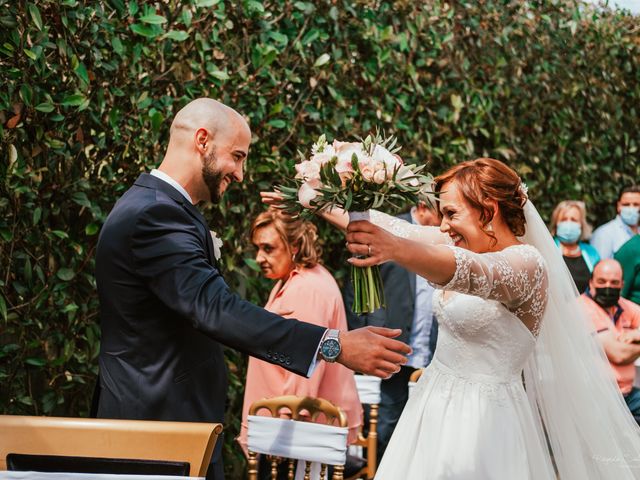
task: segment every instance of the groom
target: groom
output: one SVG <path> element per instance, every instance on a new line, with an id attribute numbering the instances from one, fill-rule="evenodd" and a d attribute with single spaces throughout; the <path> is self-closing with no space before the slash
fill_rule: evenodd
<path id="1" fill-rule="evenodd" d="M 100 303 L 101 327 L 99 417 L 110 418 L 208 422 L 223 422 L 227 381 L 222 345 L 226 345 L 304 376 L 310 376 L 323 353 L 321 347 L 328 331 L 318 326 L 280 317 L 241 299 L 231 292 L 218 271 L 212 239 L 206 222 L 194 205 L 204 201 L 218 202 L 228 186 L 235 181 L 241 182 L 251 139 L 250 129 L 243 117 L 230 108 L 212 99 L 202 98 L 193 101 L 178 112 L 171 126 L 169 144 L 161 166 L 149 174 L 143 173 L 115 205 L 103 226 L 97 246 L 96 278 Z M 339 334 L 341 349 L 337 361 L 354 370 L 384 377 L 391 375 L 405 362 L 410 349 L 392 338 L 401 332 L 380 328 L 364 328 Z M 223 479 L 220 440 L 216 447 L 207 478 Z"/>

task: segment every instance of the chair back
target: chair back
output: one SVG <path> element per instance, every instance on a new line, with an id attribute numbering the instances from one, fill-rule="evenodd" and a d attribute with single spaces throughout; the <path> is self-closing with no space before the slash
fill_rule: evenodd
<path id="1" fill-rule="evenodd" d="M 365 437 L 362 428 L 358 434 L 357 440 L 354 445 L 361 447 L 366 449 L 366 464 L 359 472 L 349 478 L 351 479 L 360 478 L 363 476 L 367 479 L 373 479 L 377 468 L 377 433 L 378 413 L 380 401 L 380 391 L 381 379 L 377 377 L 365 375 L 355 375 L 356 386 L 361 403 L 365 405 L 369 405 L 369 426 L 367 435 Z"/>
<path id="2" fill-rule="evenodd" d="M 342 480 L 347 447 L 347 438 L 348 432 L 346 415 L 341 409 L 325 399 L 287 395 L 254 402 L 249 408 L 248 425 L 248 480 L 256 480 L 258 473 L 257 453 L 265 454 L 270 461 L 272 479 L 276 480 L 279 465 L 287 459 L 288 479 L 300 478 L 300 473 L 295 473 L 297 463 L 304 466 L 304 480 L 311 480 L 312 462 L 318 462 L 320 466 L 319 478 L 323 480 L 327 478 L 327 465 L 334 465 L 333 480 Z M 263 410 L 270 412 L 270 417 L 258 415 Z M 325 423 L 317 423 L 322 419 Z"/>
<path id="3" fill-rule="evenodd" d="M 84 465 L 95 459 L 111 460 L 122 469 L 129 459 L 132 465 L 139 461 L 148 460 L 147 465 L 157 461 L 188 465 L 188 475 L 192 477 L 205 477 L 215 444 L 222 430 L 222 424 L 81 418 L 44 417 L 0 415 L 0 470 L 7 470 L 7 457 L 11 455 L 24 464 L 29 462 L 29 456 L 41 457 L 50 462 L 62 457 L 75 458 Z"/>

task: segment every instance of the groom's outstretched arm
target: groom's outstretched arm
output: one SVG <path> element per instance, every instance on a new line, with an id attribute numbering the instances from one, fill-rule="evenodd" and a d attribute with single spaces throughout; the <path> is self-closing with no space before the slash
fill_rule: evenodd
<path id="1" fill-rule="evenodd" d="M 151 291 L 173 312 L 188 320 L 196 328 L 219 342 L 268 362 L 276 364 L 300 375 L 307 375 L 311 364 L 315 359 L 325 328 L 276 315 L 246 301 L 231 291 L 219 272 L 208 260 L 203 235 L 190 216 L 181 206 L 164 203 L 156 203 L 145 210 L 137 220 L 131 240 L 135 271 L 144 278 Z M 337 360 L 350 368 L 365 373 L 386 377 L 398 370 L 400 364 L 404 363 L 408 347 L 400 342 L 391 339 L 400 332 L 381 329 L 366 328 L 340 334 L 344 350 Z"/>

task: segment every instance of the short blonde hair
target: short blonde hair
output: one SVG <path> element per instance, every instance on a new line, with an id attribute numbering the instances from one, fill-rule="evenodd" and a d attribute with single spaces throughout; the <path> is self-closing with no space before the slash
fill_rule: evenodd
<path id="1" fill-rule="evenodd" d="M 577 208 L 581 216 L 580 222 L 581 226 L 581 232 L 580 241 L 586 241 L 591 237 L 592 227 L 586 220 L 586 207 L 584 201 L 566 200 L 557 204 L 552 214 L 549 229 L 552 235 L 555 236 L 558 222 L 561 214 L 570 208 Z"/>
<path id="2" fill-rule="evenodd" d="M 318 237 L 317 228 L 313 223 L 291 215 L 279 209 L 273 207 L 257 216 L 253 222 L 251 230 L 251 237 L 252 239 L 257 229 L 273 225 L 280 238 L 290 251 L 297 247 L 298 251 L 293 260 L 295 264 L 307 268 L 311 268 L 317 265 L 320 261 L 322 249 L 318 242 Z"/>

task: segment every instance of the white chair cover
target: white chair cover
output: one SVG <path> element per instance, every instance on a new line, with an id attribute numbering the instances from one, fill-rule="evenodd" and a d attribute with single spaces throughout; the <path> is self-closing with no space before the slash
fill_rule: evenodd
<path id="1" fill-rule="evenodd" d="M 362 404 L 367 404 L 371 405 L 380 403 L 380 387 L 381 379 L 377 377 L 366 375 L 356 375 L 354 376 L 359 397 Z"/>
<path id="2" fill-rule="evenodd" d="M 253 415 L 248 415 L 248 449 L 254 452 L 288 458 L 323 463 L 331 465 L 344 465 L 346 460 L 348 428 L 277 418 Z"/>

